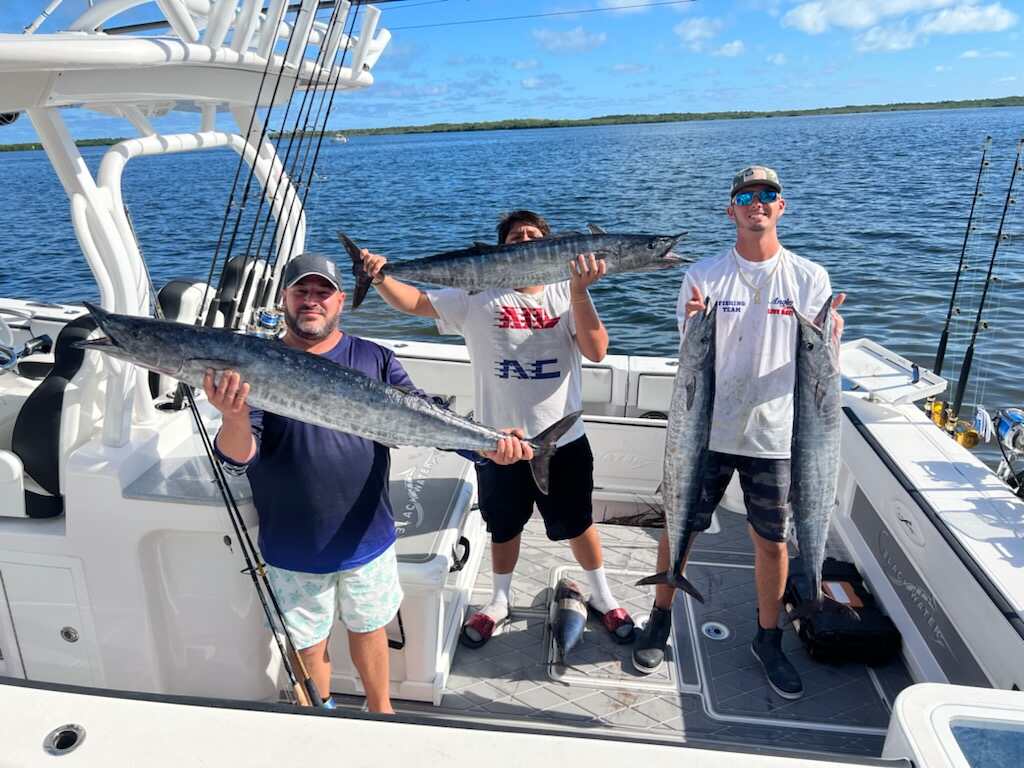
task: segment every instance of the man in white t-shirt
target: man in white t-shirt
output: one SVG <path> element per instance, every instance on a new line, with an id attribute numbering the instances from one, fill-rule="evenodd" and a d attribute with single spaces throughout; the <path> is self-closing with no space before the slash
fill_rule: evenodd
<path id="1" fill-rule="evenodd" d="M 777 626 L 788 569 L 787 541 L 792 524 L 789 496 L 797 324 L 794 311 L 814 318 L 832 293 L 828 272 L 820 266 L 783 248 L 775 231 L 786 206 L 777 172 L 764 166 L 750 166 L 733 177 L 727 214 L 736 226 L 736 243 L 719 256 L 701 260 L 689 269 L 683 280 L 676 311 L 680 332 L 685 334 L 687 318 L 706 308 L 705 296 L 717 305 L 714 409 L 709 444 L 710 456 L 697 518 L 707 526 L 735 470 L 739 473 L 755 555 L 755 577 L 758 600 L 758 627 L 751 649 L 761 663 L 772 688 L 783 698 L 796 699 L 804 693 L 800 677 L 781 649 L 782 630 Z M 648 673 L 660 667 L 671 626 L 672 586 L 658 585 L 652 615 L 634 648 L 633 659 L 637 670 Z M 659 547 L 658 571 L 669 570 L 668 536 L 663 535 Z M 846 296 L 838 294 L 832 307 L 841 305 Z M 841 333 L 842 319 L 836 316 L 836 333 Z"/>
<path id="2" fill-rule="evenodd" d="M 606 273 L 605 261 L 583 254 L 566 266 L 570 278 L 558 284 L 487 290 L 474 294 L 456 288 L 425 292 L 380 273 L 387 259 L 363 250 L 363 265 L 381 296 L 395 309 L 411 314 L 435 318 L 440 332 L 463 335 L 472 362 L 476 417 L 483 424 L 517 425 L 517 435 L 536 435 L 565 416 L 582 408 L 581 355 L 597 363 L 606 355 L 609 337 L 590 298 L 588 287 Z M 600 538 L 592 519 L 593 455 L 580 420 L 560 439 L 551 463 L 548 495 L 539 493 L 526 461 L 502 467 L 491 461 L 477 462 L 479 505 L 492 540 L 493 594 L 490 603 L 467 619 L 459 639 L 465 646 L 480 648 L 509 617 L 510 587 L 519 552 L 521 534 L 536 504 L 543 518 L 549 540 L 567 540 L 578 563 L 583 567 L 591 592 L 590 605 L 616 642 L 630 643 L 635 635 L 633 621 L 611 594 L 604 572 Z M 551 234 L 547 221 L 533 212 L 522 210 L 506 214 L 498 225 L 498 245 L 540 239 Z"/>

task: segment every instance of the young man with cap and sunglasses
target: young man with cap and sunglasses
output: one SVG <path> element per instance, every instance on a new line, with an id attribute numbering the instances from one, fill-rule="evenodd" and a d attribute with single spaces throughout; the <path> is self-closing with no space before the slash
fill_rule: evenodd
<path id="1" fill-rule="evenodd" d="M 710 441 L 710 454 L 701 501 L 708 523 L 734 472 L 738 471 L 747 511 L 748 530 L 754 545 L 757 600 L 757 630 L 750 649 L 763 667 L 771 688 L 788 700 L 802 697 L 803 689 L 799 674 L 783 653 L 778 622 L 788 570 L 787 540 L 792 526 L 789 495 L 797 323 L 793 311 L 815 317 L 833 291 L 826 269 L 785 249 L 778 240 L 777 225 L 787 206 L 777 171 L 759 164 L 745 168 L 733 177 L 727 214 L 736 227 L 736 241 L 724 254 L 694 264 L 683 278 L 676 315 L 681 333 L 686 333 L 686 319 L 707 309 L 705 296 L 717 304 L 716 323 L 715 394 Z M 661 665 L 671 627 L 672 586 L 658 585 L 650 619 L 634 647 L 633 662 L 639 672 L 651 673 Z M 659 543 L 658 571 L 670 568 L 667 533 Z M 832 307 L 843 304 L 845 294 L 838 294 Z M 836 314 L 836 334 L 841 333 L 842 319 Z"/>
<path id="2" fill-rule="evenodd" d="M 388 494 L 390 457 L 388 448 L 371 440 L 249 408 L 245 401 L 250 388 L 235 371 L 226 371 L 215 384 L 212 370 L 203 385 L 209 400 L 223 415 L 223 424 L 214 444 L 223 463 L 237 473 L 247 473 L 259 519 L 259 546 L 292 639 L 328 707 L 332 706 L 327 645 L 337 609 L 347 630 L 351 656 L 367 694 L 369 711 L 390 713 L 388 648 L 385 627 L 394 617 L 402 600 L 395 550 L 396 532 Z M 335 264 L 323 256 L 305 253 L 289 262 L 282 277 L 286 333 L 280 340 L 289 347 L 320 355 L 389 384 L 412 389 L 408 375 L 390 350 L 340 330 L 339 323 L 345 296 Z M 513 436 L 500 441 L 497 451 L 485 454 L 498 463 L 509 463 L 524 457 L 530 449 Z"/>

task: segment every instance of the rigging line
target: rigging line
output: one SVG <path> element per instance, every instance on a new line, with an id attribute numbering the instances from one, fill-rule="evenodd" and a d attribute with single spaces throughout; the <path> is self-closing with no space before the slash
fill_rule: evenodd
<path id="1" fill-rule="evenodd" d="M 993 288 L 993 305 L 988 326 L 992 329 L 991 340 L 980 356 L 981 362 L 976 380 L 975 392 L 976 404 L 980 406 L 986 402 L 988 385 L 991 378 L 989 374 L 995 372 L 997 366 L 996 355 L 993 349 L 995 339 L 1002 328 L 1000 321 L 1007 306 L 1008 287 L 1005 280 L 993 276 L 993 280 L 996 284 Z M 1008 229 L 1012 230 L 1020 216 L 1020 211 L 1016 209 L 1009 217 Z M 1009 264 L 1004 259 L 1004 273 L 1012 274 Z M 1012 241 L 1012 234 L 1007 233 L 1006 239 Z"/>
<path id="2" fill-rule="evenodd" d="M 348 51 L 347 47 L 341 51 L 340 59 L 334 75 L 334 81 L 331 87 L 330 100 L 329 104 L 332 105 L 337 90 L 345 60 Z M 300 215 L 304 210 L 305 201 L 308 197 L 309 186 L 312 182 L 312 173 L 315 169 L 320 147 L 324 135 L 321 129 L 318 143 L 311 170 L 311 174 L 299 206 Z M 291 238 L 286 248 L 279 248 L 275 256 L 273 271 L 276 272 L 282 253 L 291 254 L 298 228 L 294 228 L 291 233 Z M 289 221 L 297 199 L 293 198 L 289 203 L 289 209 L 286 216 L 276 222 L 273 238 L 273 242 L 277 242 L 282 221 Z M 358 8 L 351 18 L 348 33 L 350 39 L 355 30 L 358 17 Z M 262 286 L 259 299 L 265 304 L 268 298 L 269 281 Z M 279 283 L 273 303 L 277 303 L 282 287 Z M 330 105 L 324 120 L 324 129 L 331 110 Z M 300 177 L 296 192 L 301 189 L 302 181 Z M 287 229 L 282 237 L 288 237 Z M 322 98 L 327 97 L 326 88 Z"/>
<path id="3" fill-rule="evenodd" d="M 969 236 L 971 232 L 976 203 L 981 195 L 980 188 L 983 173 L 988 164 L 987 155 L 993 138 L 989 135 L 985 139 L 974 192 L 966 227 L 960 256 L 944 327 L 940 339 L 933 368 L 935 375 L 941 376 L 944 359 L 949 337 L 949 330 L 961 277 L 964 273 L 966 252 Z"/>
<path id="4" fill-rule="evenodd" d="M 234 178 L 211 263 L 201 306 L 206 308 L 206 302 L 217 264 L 231 210 L 234 204 L 235 195 L 244 162 L 245 153 L 244 149 L 239 155 Z M 285 71 L 284 62 L 291 48 L 294 34 L 289 34 L 285 50 L 281 57 L 281 67 L 276 77 L 268 111 L 255 151 L 254 166 L 266 133 L 266 128 L 271 116 L 279 87 Z M 274 52 L 276 41 L 268 53 L 246 132 L 243 138 L 247 143 L 250 139 L 257 116 L 260 100 L 270 67 L 275 57 Z M 205 324 L 213 327 L 216 317 L 216 304 L 218 289 L 215 293 Z M 196 317 L 196 324 L 201 323 L 201 317 Z M 250 167 L 250 178 L 255 168 Z M 227 261 L 225 257 L 225 268 Z"/>
<path id="5" fill-rule="evenodd" d="M 344 58 L 343 53 L 341 62 L 334 76 L 334 81 L 331 87 L 330 97 L 327 111 L 325 115 L 321 129 L 318 133 L 316 148 L 313 159 L 300 206 L 300 211 L 304 210 L 312 186 L 312 182 L 326 130 L 326 126 L 331 113 L 340 80 Z M 292 232 L 292 241 L 286 251 L 290 252 L 294 242 L 295 231 Z M 326 91 L 321 102 L 321 107 L 327 96 Z M 353 18 L 353 25 L 350 31 L 354 31 L 355 25 L 355 18 Z M 278 285 L 278 296 L 282 287 Z"/>
<path id="6" fill-rule="evenodd" d="M 243 265 L 243 276 L 247 270 L 250 260 L 258 262 L 263 243 L 262 236 L 254 252 L 252 247 L 256 232 L 259 227 L 264 202 L 269 203 L 264 226 L 264 232 L 273 218 L 274 204 L 286 176 L 294 183 L 293 175 L 287 166 L 293 143 L 289 142 L 288 150 L 284 159 L 280 161 L 280 173 L 274 174 L 260 198 L 253 220 L 252 228 L 245 246 L 245 261 Z M 327 51 L 326 45 L 329 32 L 337 22 L 337 16 L 341 7 L 340 3 L 334 9 L 325 31 L 324 39 L 317 56 L 316 85 L 312 86 L 314 92 L 322 77 Z M 270 260 L 268 257 L 260 278 L 260 285 L 266 280 Z M 308 84 L 303 101 L 304 105 L 310 89 Z M 258 300 L 251 305 L 254 309 L 260 306 Z M 298 194 L 298 189 L 294 189 L 293 196 Z M 269 188 L 272 181 L 273 189 Z"/>
<path id="7" fill-rule="evenodd" d="M 1012 196 L 1015 181 L 1018 173 L 1021 169 L 1021 158 L 1024 147 L 1024 137 L 1018 141 L 1012 171 L 990 261 L 987 273 L 983 286 L 977 314 L 972 332 L 970 344 L 965 355 L 963 367 L 961 369 L 952 414 L 954 422 L 958 418 L 970 373 L 978 331 L 981 324 L 981 319 L 990 285 L 993 270 L 1000 243 L 1004 239 L 1003 230 L 1009 206 L 1015 202 Z"/>
<path id="8" fill-rule="evenodd" d="M 277 273 L 282 253 L 291 254 L 298 231 L 298 219 L 291 231 L 292 235 L 286 247 L 283 241 L 288 232 L 287 226 L 291 221 L 294 208 L 302 187 L 301 171 L 296 175 L 295 170 L 298 166 L 298 155 L 305 140 L 304 134 L 300 134 L 297 142 L 294 136 L 289 140 L 287 154 L 291 155 L 292 149 L 296 148 L 296 159 L 289 172 L 293 187 L 293 192 L 288 201 L 287 210 L 282 210 L 275 224 L 273 238 L 268 248 L 266 261 L 270 268 L 264 270 L 255 292 L 255 306 L 265 307 L 270 284 Z M 349 42 L 352 38 L 358 16 L 358 7 L 342 24 L 349 23 L 347 32 L 342 28 Z M 257 255 L 262 252 L 264 242 L 272 218 L 268 216 L 264 223 L 259 242 L 256 248 Z M 318 75 L 316 86 L 320 83 L 320 76 L 326 72 L 328 80 L 332 74 L 333 60 L 328 67 L 322 65 Z M 341 49 L 341 56 L 338 70 L 339 76 L 349 45 L 347 41 L 345 47 Z M 316 87 L 306 90 L 307 97 L 312 89 L 315 97 Z M 300 202 L 299 209 L 299 217 L 304 212 Z M 269 253 L 276 247 L 272 261 Z M 326 93 L 325 88 L 321 98 L 321 106 Z M 306 117 L 308 127 L 308 116 L 312 111 L 311 105 Z M 280 234 L 282 227 L 285 227 L 284 234 Z"/>
<path id="9" fill-rule="evenodd" d="M 179 381 L 179 390 L 184 392 L 193 418 L 219 490 L 245 561 L 246 569 L 252 580 L 280 654 L 285 671 L 298 703 L 305 706 L 321 706 L 322 699 L 295 647 L 279 604 L 266 575 L 264 565 L 253 543 L 229 485 L 223 468 L 216 457 L 190 387 Z M 125 204 L 123 208 L 129 229 L 136 241 L 140 260 L 147 279 L 148 290 L 155 318 L 166 320 L 157 296 L 145 257 L 135 229 L 129 207 Z M 275 628 L 274 618 L 262 590 L 264 585 L 270 596 L 278 622 L 300 668 L 304 686 L 299 685 L 289 656 L 281 642 L 280 636 Z M 257 570 L 264 580 L 263 585 L 256 579 Z M 250 550 L 259 564 L 254 566 L 250 554 Z"/>
<path id="10" fill-rule="evenodd" d="M 218 294 L 225 288 L 225 278 L 227 270 L 248 201 L 253 179 L 255 178 L 255 166 L 258 159 L 258 153 L 262 146 L 268 131 L 274 100 L 285 72 L 288 68 L 286 63 L 287 51 L 282 59 L 279 73 L 267 118 L 263 123 L 259 140 L 254 148 L 257 154 L 247 176 L 247 180 L 238 207 L 238 211 L 225 255 Z M 282 130 L 287 120 L 291 106 L 301 75 L 304 57 L 300 55 L 295 71 L 295 76 L 282 122 Z M 232 327 L 237 310 L 237 301 L 232 301 L 228 307 L 220 306 L 224 311 L 224 327 Z M 301 15 L 301 9 L 289 35 L 288 49 L 293 44 Z M 309 40 L 313 30 L 313 24 L 310 22 L 300 50 L 304 53 L 309 44 Z M 303 3 L 303 8 L 308 7 L 311 14 L 315 15 L 317 9 L 314 3 Z M 253 120 L 257 111 L 258 103 L 253 104 Z M 261 190 L 261 194 L 265 194 L 265 190 Z M 243 271 L 243 286 L 245 276 Z M 211 318 L 216 315 L 212 312 Z"/>
<path id="11" fill-rule="evenodd" d="M 302 198 L 299 208 L 300 213 L 305 210 L 305 204 L 312 186 L 320 147 L 324 138 L 326 127 L 340 80 L 345 53 L 343 51 L 340 64 L 336 70 L 328 69 L 328 80 L 334 75 L 333 85 L 326 83 L 322 90 L 319 106 L 313 124 L 314 129 L 320 127 L 311 134 L 305 133 L 308 125 L 304 125 L 300 135 L 303 142 L 308 138 L 310 139 L 297 174 L 298 180 L 297 191 L 302 190 Z M 303 180 L 306 164 L 309 158 L 309 153 L 313 138 L 317 138 L 317 147 L 310 169 L 308 178 Z M 356 26 L 358 11 L 353 16 L 349 30 L 349 38 L 354 33 Z M 292 229 L 292 240 L 285 252 L 290 254 L 293 247 L 297 230 Z M 326 101 L 329 105 L 322 124 L 320 122 L 320 114 Z"/>
<path id="12" fill-rule="evenodd" d="M 662 0 L 655 2 L 651 2 L 595 8 L 585 8 L 573 10 L 544 12 L 540 13 L 478 19 L 462 20 L 415 25 L 388 27 L 393 31 L 426 29 L 467 25 L 500 22 L 527 20 L 532 19 L 598 13 L 613 12 L 630 9 L 650 8 L 697 3 L 697 0 Z"/>

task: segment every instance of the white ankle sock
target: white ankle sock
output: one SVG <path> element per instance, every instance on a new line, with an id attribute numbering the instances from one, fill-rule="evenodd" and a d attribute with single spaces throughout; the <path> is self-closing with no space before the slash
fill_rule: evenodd
<path id="1" fill-rule="evenodd" d="M 619 607 L 619 604 L 610 591 L 603 566 L 591 570 L 584 570 L 585 577 L 591 592 L 590 602 L 596 610 L 606 613 Z"/>
<path id="2" fill-rule="evenodd" d="M 510 589 L 513 573 L 501 574 L 494 573 L 493 578 L 493 589 L 492 600 L 479 611 L 492 619 L 495 623 L 499 623 L 509 615 Z M 466 633 L 473 641 L 478 641 L 482 638 L 479 633 L 471 627 L 466 627 Z"/>

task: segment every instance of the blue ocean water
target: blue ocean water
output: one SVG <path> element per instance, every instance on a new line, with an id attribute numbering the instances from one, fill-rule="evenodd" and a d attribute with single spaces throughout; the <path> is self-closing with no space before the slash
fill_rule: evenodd
<path id="1" fill-rule="evenodd" d="M 398 260 L 492 239 L 499 213 L 523 206 L 545 214 L 556 230 L 579 230 L 592 221 L 613 232 L 688 232 L 682 252 L 697 259 L 718 253 L 732 243 L 734 231 L 725 214 L 730 176 L 739 168 L 756 161 L 779 169 L 789 205 L 779 228 L 784 245 L 828 268 L 835 290 L 846 292 L 847 339 L 867 335 L 929 368 L 944 321 L 985 135 L 994 137 L 968 250 L 969 271 L 965 273 L 945 374 L 955 374 L 966 347 L 1011 172 L 1016 140 L 1024 134 L 1024 109 L 980 109 L 445 134 L 352 137 L 348 143 L 324 142 L 307 203 L 308 247 L 346 260 L 335 234 L 341 228 L 356 242 Z M 124 176 L 124 194 L 155 283 L 182 276 L 207 278 L 238 159 L 228 150 L 133 160 Z M 43 152 L 0 153 L 5 180 L 4 204 L 0 208 L 0 295 L 66 302 L 96 298 L 97 291 L 72 231 L 68 202 Z M 989 408 L 1024 404 L 1019 334 L 1024 322 L 1020 293 L 1024 276 L 1024 214 L 1016 204 L 1007 217 L 990 297 L 966 402 L 982 401 Z M 673 355 L 677 344 L 674 307 L 682 271 L 611 276 L 594 286 L 595 302 L 610 332 L 613 354 Z M 394 313 L 372 294 L 364 305 L 343 319 L 348 330 L 372 336 L 436 338 L 432 323 Z M 88 148 L 82 154 L 94 173 L 106 148 Z M 251 230 L 246 222 L 232 252 L 243 253 Z"/>

